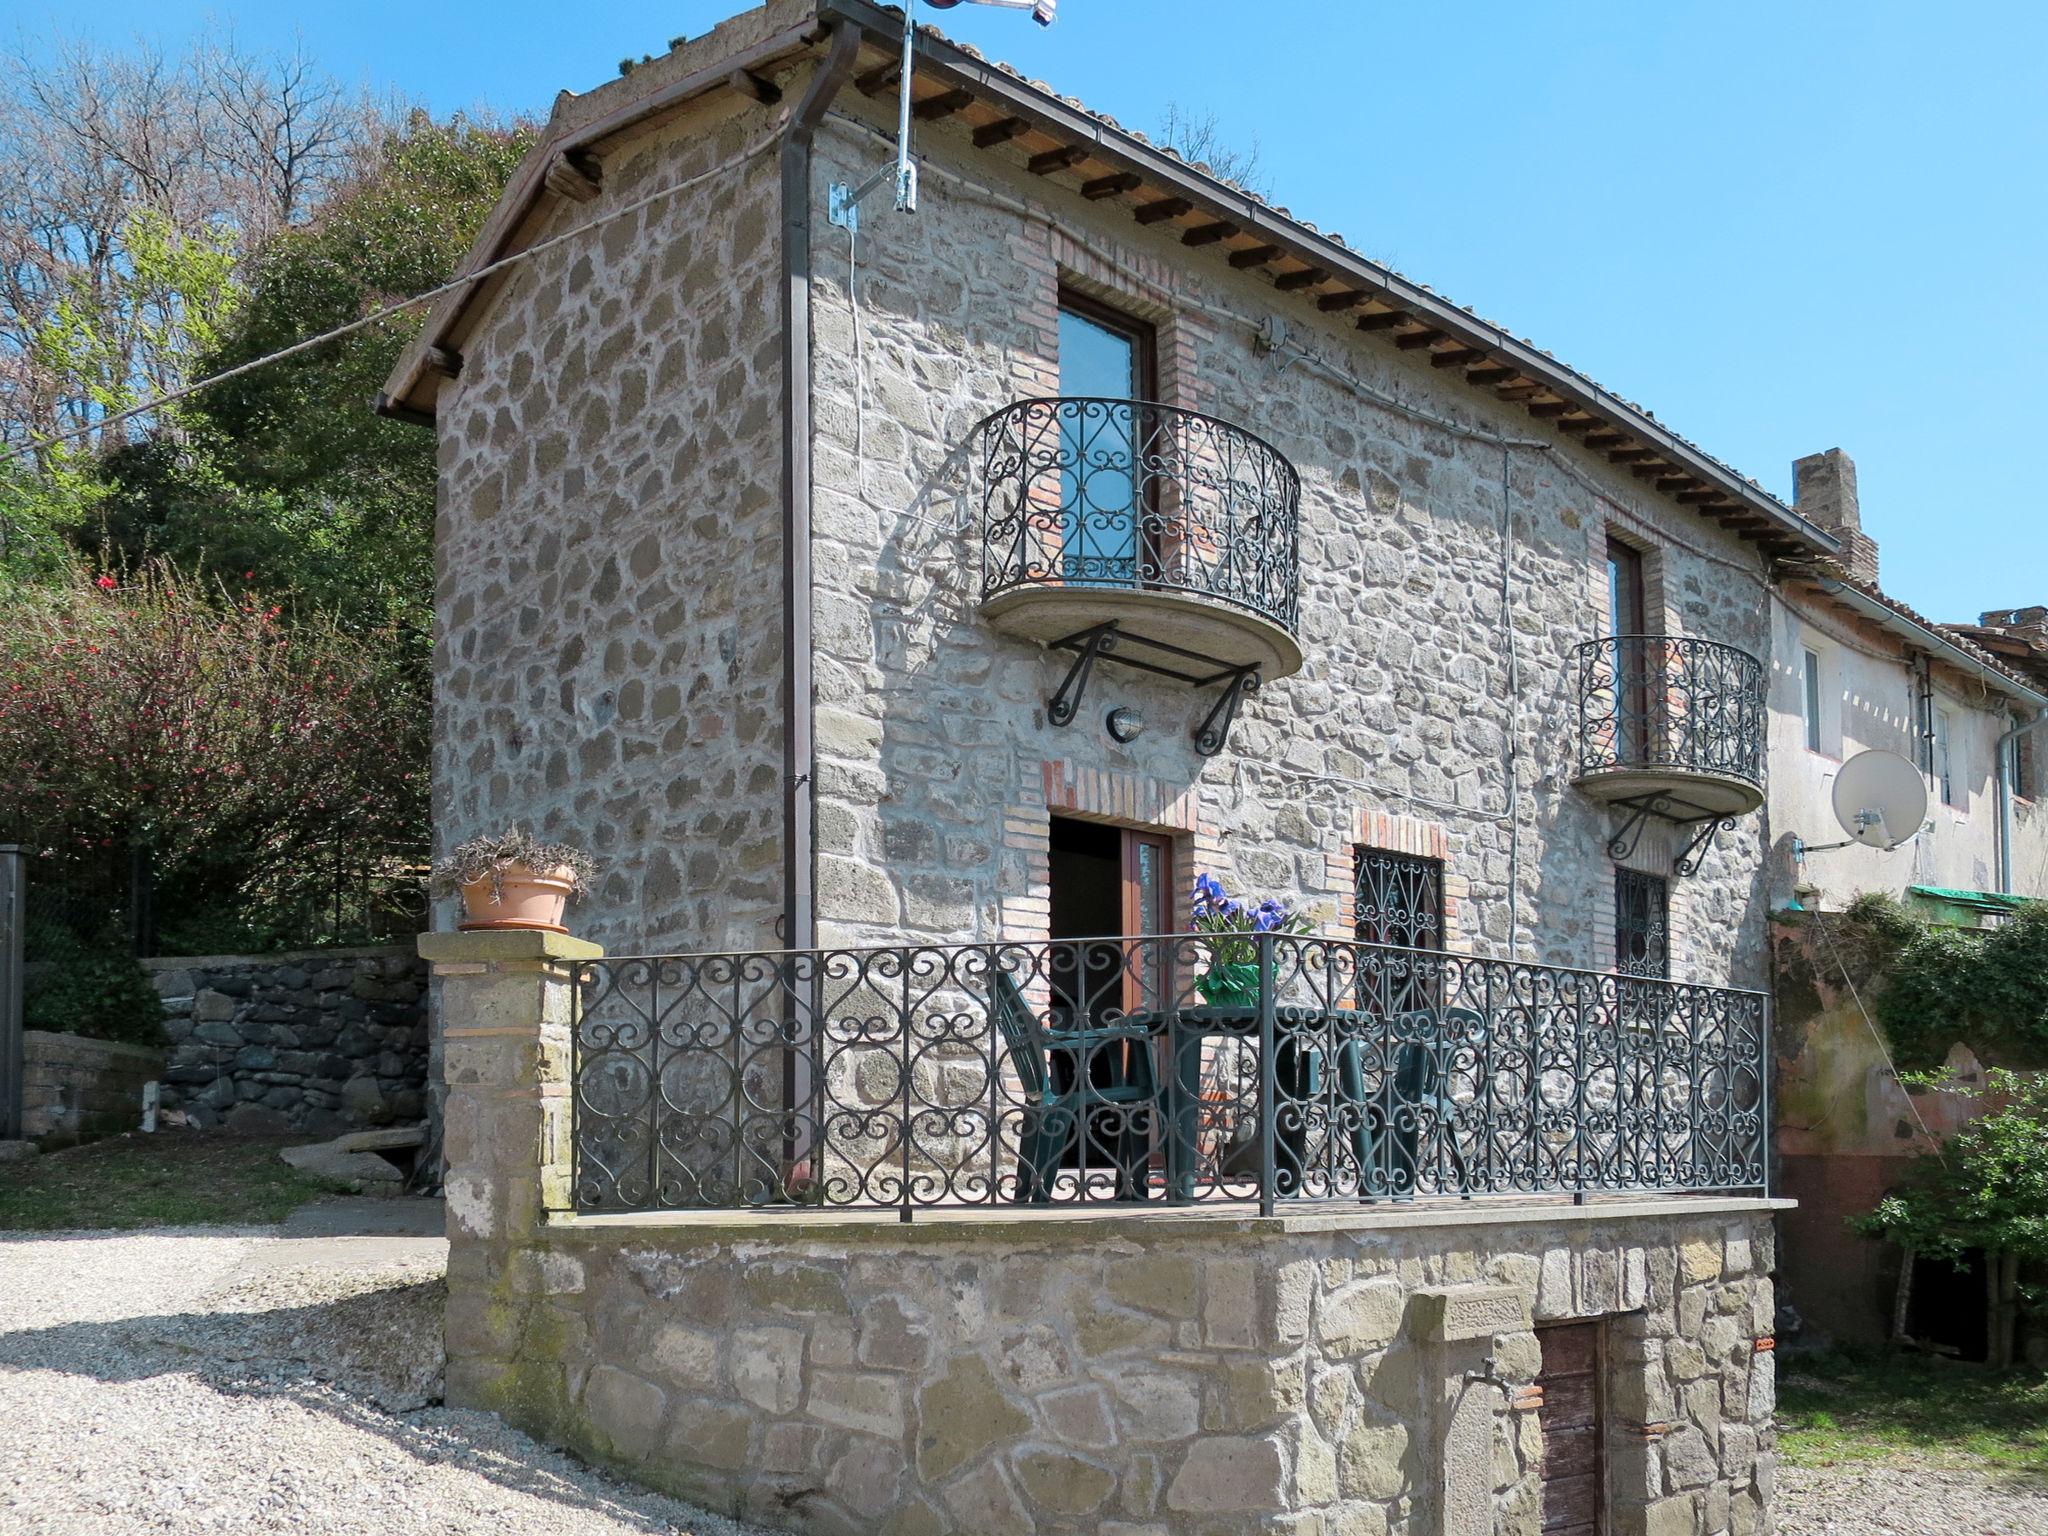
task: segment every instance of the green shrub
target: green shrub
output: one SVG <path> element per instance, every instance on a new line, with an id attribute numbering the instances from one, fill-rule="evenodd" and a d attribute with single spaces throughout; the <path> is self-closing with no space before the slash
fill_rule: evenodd
<path id="1" fill-rule="evenodd" d="M 83 954 L 53 962 L 25 991 L 23 1018 L 29 1028 L 152 1047 L 166 1044 L 162 1003 L 146 971 L 130 956 L 102 952 Z"/>

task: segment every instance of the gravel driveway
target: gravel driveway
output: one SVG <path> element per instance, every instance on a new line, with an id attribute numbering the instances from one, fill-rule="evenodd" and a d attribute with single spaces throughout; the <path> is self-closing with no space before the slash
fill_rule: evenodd
<path id="1" fill-rule="evenodd" d="M 604 1477 L 479 1413 L 424 1406 L 438 1389 L 438 1324 L 445 1245 L 431 1238 L 281 1236 L 278 1230 L 203 1229 L 142 1234 L 0 1235 L 0 1530 L 11 1536 L 121 1536 L 133 1532 L 299 1533 L 341 1536 L 751 1536 L 740 1526 Z"/>
<path id="2" fill-rule="evenodd" d="M 1777 1519 L 1780 1536 L 2044 1536 L 2048 1531 L 2048 1486 L 1996 1478 L 1980 1472 L 1909 1465 L 1815 1468 L 1780 1466 L 1777 1475 Z"/>

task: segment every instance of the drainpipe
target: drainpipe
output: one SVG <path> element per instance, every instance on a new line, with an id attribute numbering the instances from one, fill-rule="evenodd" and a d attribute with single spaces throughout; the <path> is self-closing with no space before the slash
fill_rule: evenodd
<path id="1" fill-rule="evenodd" d="M 859 25 L 844 20 L 833 27 L 830 49 L 792 114 L 780 151 L 783 246 L 782 362 L 784 394 L 782 559 L 784 746 L 784 904 L 780 936 L 785 949 L 814 949 L 816 938 L 814 847 L 815 823 L 812 525 L 811 194 L 813 146 L 816 127 L 851 75 L 862 39 Z"/>
<path id="2" fill-rule="evenodd" d="M 1996 789 L 1998 866 L 1998 891 L 2002 894 L 2012 894 L 2013 865 L 2012 848 L 2011 803 L 2013 791 L 2009 769 L 2010 754 L 2019 737 L 2048 723 L 2048 707 L 2034 717 L 2008 730 L 1998 738 L 1994 749 Z"/>

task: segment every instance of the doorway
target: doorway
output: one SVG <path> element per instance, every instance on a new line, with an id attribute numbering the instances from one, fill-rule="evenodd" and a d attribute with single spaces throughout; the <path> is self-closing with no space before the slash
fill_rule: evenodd
<path id="1" fill-rule="evenodd" d="M 1168 933 L 1172 919 L 1172 849 L 1165 835 L 1055 815 L 1051 818 L 1049 872 L 1049 937 L 1056 942 L 1096 939 L 1116 940 Z M 1070 950 L 1056 949 L 1051 990 L 1078 1026 L 1106 1021 L 1108 1016 L 1164 1005 L 1165 945 L 1077 944 Z"/>
<path id="2" fill-rule="evenodd" d="M 1537 1330 L 1542 1365 L 1535 1384 L 1542 1390 L 1541 1530 L 1545 1536 L 1603 1536 L 1607 1529 L 1605 1477 L 1605 1336 L 1599 1320 L 1546 1325 Z"/>
<path id="3" fill-rule="evenodd" d="M 1060 296 L 1058 340 L 1060 440 L 1063 578 L 1073 584 L 1132 586 L 1152 564 L 1147 514 L 1152 496 L 1144 466 L 1158 455 L 1150 402 L 1155 368 L 1155 337 L 1151 325 L 1065 289 Z"/>

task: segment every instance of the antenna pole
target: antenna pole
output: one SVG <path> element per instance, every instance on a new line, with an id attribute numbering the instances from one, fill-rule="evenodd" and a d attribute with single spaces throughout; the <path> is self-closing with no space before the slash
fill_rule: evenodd
<path id="1" fill-rule="evenodd" d="M 911 157 L 912 81 L 915 34 L 914 0 L 904 0 L 904 29 L 899 91 L 898 151 L 896 169 L 896 206 L 899 211 L 914 212 L 917 205 L 918 184 L 917 169 Z"/>

